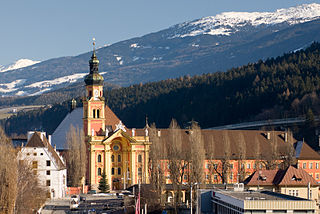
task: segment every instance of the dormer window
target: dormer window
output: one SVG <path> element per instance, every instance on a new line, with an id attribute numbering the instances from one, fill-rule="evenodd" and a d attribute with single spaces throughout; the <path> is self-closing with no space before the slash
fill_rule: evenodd
<path id="1" fill-rule="evenodd" d="M 302 179 L 303 178 L 299 178 L 294 175 L 292 178 L 293 181 L 301 181 Z"/>
<path id="2" fill-rule="evenodd" d="M 258 178 L 258 180 L 265 181 L 267 180 L 267 177 L 262 175 L 261 174 Z"/>

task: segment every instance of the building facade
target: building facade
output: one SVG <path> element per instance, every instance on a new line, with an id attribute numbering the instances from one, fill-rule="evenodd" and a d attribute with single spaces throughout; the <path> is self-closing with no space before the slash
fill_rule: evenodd
<path id="1" fill-rule="evenodd" d="M 46 137 L 46 133 L 42 132 L 28 132 L 28 140 L 26 145 L 21 147 L 18 157 L 19 161 L 27 161 L 31 166 L 33 170 L 37 175 L 41 185 L 48 189 L 48 197 L 53 198 L 61 198 L 65 197 L 67 188 L 67 172 L 65 164 L 62 158 L 56 150 L 51 146 L 50 141 Z"/>
<path id="2" fill-rule="evenodd" d="M 90 72 L 85 78 L 86 97 L 83 100 L 83 128 L 85 135 L 86 142 L 88 146 L 88 154 L 89 160 L 88 167 L 89 171 L 88 176 L 88 182 L 92 189 L 97 189 L 102 173 L 105 173 L 110 186 L 112 190 L 123 189 L 130 185 L 140 182 L 145 183 L 149 182 L 148 168 L 149 152 L 151 143 L 149 140 L 148 129 L 135 131 L 135 129 L 129 130 L 125 126 L 110 109 L 106 106 L 103 94 L 103 78 L 98 71 L 99 61 L 94 50 L 91 59 L 89 62 L 90 68 Z"/>

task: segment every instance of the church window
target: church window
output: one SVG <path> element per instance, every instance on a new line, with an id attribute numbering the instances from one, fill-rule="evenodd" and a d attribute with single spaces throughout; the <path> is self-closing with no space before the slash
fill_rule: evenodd
<path id="1" fill-rule="evenodd" d="M 97 110 L 93 109 L 93 118 L 96 118 L 96 111 Z"/>
<path id="2" fill-rule="evenodd" d="M 142 161 L 142 156 L 140 155 L 138 155 L 138 162 L 141 163 Z"/>
<path id="3" fill-rule="evenodd" d="M 138 168 L 138 176 L 140 176 L 141 178 L 142 174 L 142 168 Z"/>
<path id="4" fill-rule="evenodd" d="M 114 155 L 111 156 L 111 161 L 114 162 Z"/>
<path id="5" fill-rule="evenodd" d="M 98 161 L 100 164 L 101 160 L 101 155 L 99 153 L 98 157 Z"/>
<path id="6" fill-rule="evenodd" d="M 97 113 L 97 118 L 100 118 L 100 110 L 98 108 Z"/>
<path id="7" fill-rule="evenodd" d="M 115 172 L 114 168 L 112 168 L 111 173 L 113 176 L 114 174 L 114 170 Z"/>
<path id="8" fill-rule="evenodd" d="M 121 168 L 119 166 L 118 171 L 118 175 L 121 175 Z"/>
<path id="9" fill-rule="evenodd" d="M 118 155 L 118 162 L 121 162 L 121 155 Z"/>
<path id="10" fill-rule="evenodd" d="M 98 168 L 98 176 L 101 176 L 101 168 Z"/>

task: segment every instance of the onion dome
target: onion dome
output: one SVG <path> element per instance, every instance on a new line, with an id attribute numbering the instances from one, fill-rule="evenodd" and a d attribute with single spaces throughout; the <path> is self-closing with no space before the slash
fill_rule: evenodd
<path id="1" fill-rule="evenodd" d="M 103 85 L 103 83 L 104 79 L 102 75 L 100 75 L 98 71 L 99 61 L 97 58 L 95 51 L 95 49 L 94 49 L 90 60 L 89 61 L 90 72 L 89 74 L 85 76 L 84 81 L 86 85 Z"/>

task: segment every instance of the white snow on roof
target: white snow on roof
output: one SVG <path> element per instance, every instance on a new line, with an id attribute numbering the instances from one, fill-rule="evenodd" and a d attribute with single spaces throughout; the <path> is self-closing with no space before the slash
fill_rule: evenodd
<path id="1" fill-rule="evenodd" d="M 83 119 L 82 121 L 83 115 L 83 108 L 81 107 L 74 109 L 72 112 L 67 114 L 67 115 L 62 122 L 61 122 L 52 135 L 52 145 L 56 145 L 57 149 L 66 149 L 66 137 L 71 125 L 76 128 L 77 126 L 81 131 L 83 128 Z"/>

